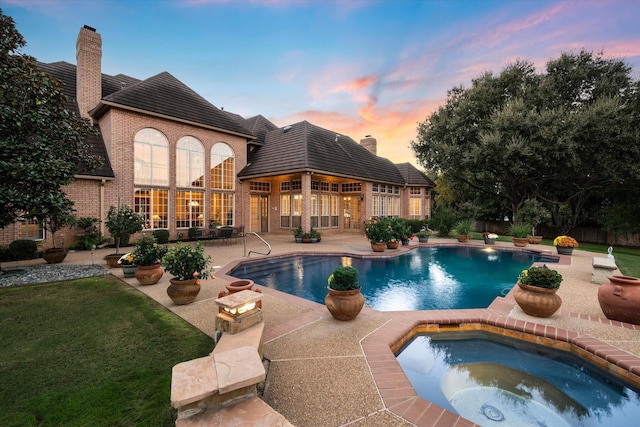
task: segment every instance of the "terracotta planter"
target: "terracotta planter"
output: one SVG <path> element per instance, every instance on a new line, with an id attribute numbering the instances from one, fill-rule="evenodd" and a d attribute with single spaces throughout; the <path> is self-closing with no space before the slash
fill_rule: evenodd
<path id="1" fill-rule="evenodd" d="M 519 247 L 526 247 L 528 243 L 528 239 L 526 238 L 518 238 L 514 237 L 512 238 L 514 246 Z"/>
<path id="2" fill-rule="evenodd" d="M 544 288 L 518 283 L 518 287 L 515 291 L 514 296 L 517 303 L 526 314 L 537 317 L 546 318 L 551 316 L 560 308 L 562 301 L 560 297 L 556 294 L 557 289 Z"/>
<path id="3" fill-rule="evenodd" d="M 391 241 L 386 243 L 386 248 L 391 249 L 397 249 L 399 246 L 400 242 L 396 240 L 397 241 Z"/>
<path id="4" fill-rule="evenodd" d="M 126 278 L 131 278 L 135 277 L 135 273 L 136 273 L 138 269 L 138 265 L 121 265 L 121 266 L 123 272 L 123 276 Z"/>
<path id="5" fill-rule="evenodd" d="M 574 249 L 573 247 L 563 246 L 556 246 L 557 250 L 557 253 L 561 255 L 572 255 L 572 253 Z"/>
<path id="6" fill-rule="evenodd" d="M 530 244 L 540 244 L 542 240 L 542 236 L 529 236 L 527 237 L 529 245 Z"/>
<path id="7" fill-rule="evenodd" d="M 117 268 L 121 266 L 118 264 L 118 260 L 120 259 L 122 255 L 118 254 L 112 254 L 105 256 L 105 259 L 109 268 Z"/>
<path id="8" fill-rule="evenodd" d="M 471 235 L 467 234 L 460 234 L 456 236 L 456 237 L 459 243 L 460 242 L 465 243 L 469 241 L 471 239 Z"/>
<path id="9" fill-rule="evenodd" d="M 328 287 L 328 293 L 325 298 L 325 305 L 336 320 L 346 321 L 354 319 L 359 314 L 363 307 L 365 301 L 364 297 L 360 291 L 360 289 L 343 291 L 334 290 Z"/>
<path id="10" fill-rule="evenodd" d="M 382 252 L 384 251 L 386 247 L 386 243 L 384 242 L 375 242 L 377 243 L 371 242 L 371 247 L 373 252 Z"/>
<path id="11" fill-rule="evenodd" d="M 49 264 L 61 263 L 65 258 L 67 254 L 66 250 L 62 248 L 51 248 L 46 250 L 42 254 L 42 258 Z"/>
<path id="12" fill-rule="evenodd" d="M 184 305 L 192 303 L 196 298 L 200 291 L 200 281 L 196 279 L 180 280 L 174 278 L 170 279 L 170 284 L 167 289 L 167 294 L 176 305 Z"/>
<path id="13" fill-rule="evenodd" d="M 635 277 L 616 275 L 608 276 L 609 282 L 600 285 L 598 292 L 598 301 L 603 312 L 608 319 L 635 324 L 640 324 L 640 279 Z"/>
<path id="14" fill-rule="evenodd" d="M 247 279 L 240 279 L 242 280 L 237 280 L 226 284 L 226 288 L 229 292 L 230 294 L 233 293 L 239 292 L 245 290 L 250 290 L 253 288 L 254 284 L 255 283 L 251 280 Z"/>
<path id="15" fill-rule="evenodd" d="M 138 266 L 138 269 L 135 273 L 135 277 L 140 285 L 152 285 L 157 283 L 163 275 L 164 271 L 160 264 L 156 264 L 149 266 Z"/>

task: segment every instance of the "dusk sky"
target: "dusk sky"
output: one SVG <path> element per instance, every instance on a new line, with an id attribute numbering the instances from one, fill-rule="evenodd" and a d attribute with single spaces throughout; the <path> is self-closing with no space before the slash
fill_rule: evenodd
<path id="1" fill-rule="evenodd" d="M 359 140 L 370 134 L 378 139 L 378 154 L 396 162 L 417 162 L 409 146 L 416 137 L 416 126 L 446 101 L 446 91 L 459 84 L 469 88 L 472 79 L 487 71 L 500 72 L 506 65 L 522 58 L 533 62 L 541 73 L 548 60 L 559 58 L 560 52 L 602 51 L 607 58 L 621 59 L 634 68 L 633 79 L 640 77 L 640 1 L 547 1 L 525 0 L 503 1 L 413 1 L 229 0 L 0 0 L 2 13 L 12 17 L 28 45 L 22 51 L 43 62 L 66 61 L 75 65 L 75 41 L 82 25 L 92 26 L 103 38 L 103 74 L 125 74 L 143 80 L 166 70 L 215 105 L 248 118 L 260 113 L 280 127 L 304 120 Z"/>

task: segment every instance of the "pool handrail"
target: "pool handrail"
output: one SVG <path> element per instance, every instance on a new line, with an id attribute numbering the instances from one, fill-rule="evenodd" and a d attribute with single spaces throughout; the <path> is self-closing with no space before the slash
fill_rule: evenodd
<path id="1" fill-rule="evenodd" d="M 252 254 L 250 253 L 255 253 L 267 256 L 271 253 L 272 248 L 268 242 L 267 242 L 260 236 L 255 232 L 248 232 L 243 234 L 242 239 L 243 237 L 244 253 L 244 257 L 248 257 Z M 267 246 L 268 250 L 269 251 L 265 253 L 257 251 L 252 250 L 247 253 L 246 248 L 246 236 L 248 235 L 253 235 L 255 236 Z"/>

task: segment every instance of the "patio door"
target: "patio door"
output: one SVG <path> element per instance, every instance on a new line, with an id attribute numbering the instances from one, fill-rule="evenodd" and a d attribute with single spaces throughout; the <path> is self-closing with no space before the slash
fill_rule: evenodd
<path id="1" fill-rule="evenodd" d="M 250 216 L 251 218 L 250 223 L 251 231 L 262 233 L 265 233 L 269 231 L 269 203 L 268 196 L 264 195 L 260 195 L 258 196 L 252 195 L 250 203 Z"/>
<path id="2" fill-rule="evenodd" d="M 356 196 L 357 197 L 349 196 L 345 196 L 343 199 L 343 230 L 356 230 L 360 229 L 361 213 L 360 215 L 361 204 L 360 199 Z"/>

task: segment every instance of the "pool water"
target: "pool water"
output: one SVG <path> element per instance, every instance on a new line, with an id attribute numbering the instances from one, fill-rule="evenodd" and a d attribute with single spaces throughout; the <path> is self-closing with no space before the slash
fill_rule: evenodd
<path id="1" fill-rule="evenodd" d="M 570 353 L 564 351 L 479 331 L 467 332 L 426 334 L 414 337 L 397 355 L 399 363 L 419 396 L 474 422 L 483 426 L 637 426 L 640 418 L 640 391 L 632 389 L 618 378 Z"/>
<path id="2" fill-rule="evenodd" d="M 241 264 L 229 273 L 233 277 L 250 279 L 259 284 L 322 304 L 326 295 L 327 279 L 337 266 L 350 264 L 360 272 L 359 279 L 367 306 L 377 310 L 384 311 L 487 308 L 497 296 L 506 295 L 515 284 L 521 271 L 535 262 L 555 263 L 557 259 L 526 251 L 498 250 L 491 248 L 455 247 L 436 247 L 432 248 L 419 248 L 393 258 L 370 258 L 306 255 L 261 260 Z"/>

